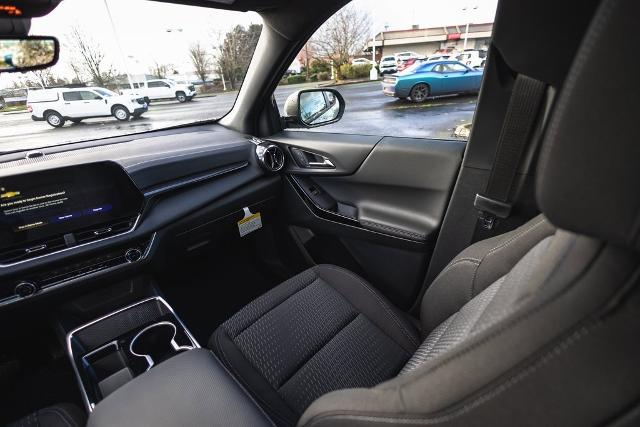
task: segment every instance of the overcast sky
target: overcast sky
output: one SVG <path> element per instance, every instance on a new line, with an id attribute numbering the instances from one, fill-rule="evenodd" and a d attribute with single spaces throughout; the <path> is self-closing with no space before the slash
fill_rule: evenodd
<path id="1" fill-rule="evenodd" d="M 68 65 L 71 55 L 65 45 L 71 26 L 76 25 L 86 34 L 90 42 L 99 44 L 107 55 L 107 61 L 120 70 L 124 70 L 126 66 L 133 75 L 149 72 L 150 65 L 155 62 L 172 64 L 181 73 L 191 72 L 191 67 L 187 54 L 188 45 L 200 40 L 206 48 L 212 50 L 219 36 L 238 24 L 262 23 L 260 16 L 254 13 L 241 13 L 141 0 L 107 0 L 115 28 L 122 50 L 121 54 L 108 15 L 104 0 L 64 0 L 50 15 L 32 20 L 31 35 L 54 35 L 63 43 L 59 64 L 54 67 L 54 74 L 70 78 L 72 74 Z M 459 24 L 492 22 L 498 0 L 386 0 L 353 0 L 357 7 L 367 10 L 372 14 L 375 32 L 385 29 L 405 29 L 415 24 L 425 27 Z M 9 86 L 18 75 L 0 74 L 0 89 Z"/>

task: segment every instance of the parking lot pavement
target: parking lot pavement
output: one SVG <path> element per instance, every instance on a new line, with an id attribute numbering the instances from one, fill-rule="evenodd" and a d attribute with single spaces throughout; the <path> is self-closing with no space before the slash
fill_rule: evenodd
<path id="1" fill-rule="evenodd" d="M 337 87 L 345 99 L 347 105 L 343 119 L 335 124 L 313 129 L 319 132 L 338 132 L 409 137 L 451 138 L 456 125 L 471 122 L 477 98 L 469 96 L 450 97 L 431 100 L 423 104 L 413 104 L 406 101 L 387 97 L 382 94 L 379 82 L 367 82 Z M 187 123 L 221 117 L 233 106 L 236 93 L 226 93 L 211 97 L 201 97 L 184 104 L 170 101 L 153 103 L 141 119 L 121 122 L 111 118 L 87 119 L 77 125 L 68 123 L 61 129 L 52 128 L 44 122 L 32 122 L 29 113 L 11 114 L 0 114 L 0 152 L 22 149 L 29 149 L 69 142 L 142 132 Z M 278 88 L 275 93 L 277 103 L 281 111 L 287 96 L 295 89 L 284 85 Z"/>

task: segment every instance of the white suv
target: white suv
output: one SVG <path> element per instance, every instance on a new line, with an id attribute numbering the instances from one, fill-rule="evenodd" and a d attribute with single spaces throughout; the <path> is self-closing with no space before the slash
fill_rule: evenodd
<path id="1" fill-rule="evenodd" d="M 170 79 L 157 79 L 155 80 L 149 80 L 137 83 L 133 83 L 133 89 L 129 89 L 128 85 L 120 91 L 125 94 L 144 97 L 148 103 L 150 100 L 169 99 L 174 98 L 182 103 L 192 100 L 196 95 L 195 86 L 191 84 L 178 82 Z"/>
<path id="2" fill-rule="evenodd" d="M 130 96 L 119 95 L 105 88 L 93 87 L 81 87 L 79 88 L 59 88 L 32 90 L 28 90 L 27 101 L 28 111 L 32 113 L 31 118 L 35 121 L 45 121 L 53 127 L 63 127 L 67 119 L 77 124 L 84 119 L 89 118 L 113 116 L 120 121 L 127 121 L 132 115 L 135 119 L 148 110 L 148 105 L 142 97 L 134 98 Z"/>
<path id="3" fill-rule="evenodd" d="M 397 71 L 396 55 L 389 55 L 387 56 L 383 56 L 380 61 L 379 68 L 381 74 L 394 73 Z"/>
<path id="4" fill-rule="evenodd" d="M 464 64 L 472 68 L 484 68 L 486 62 L 487 52 L 486 50 L 476 49 L 472 50 L 468 49 L 463 52 L 457 56 L 457 59 Z"/>

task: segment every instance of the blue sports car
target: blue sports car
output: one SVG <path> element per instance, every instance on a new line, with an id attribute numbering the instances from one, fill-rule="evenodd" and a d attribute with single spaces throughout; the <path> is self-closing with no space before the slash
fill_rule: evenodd
<path id="1" fill-rule="evenodd" d="M 383 78 L 382 88 L 385 95 L 401 98 L 408 98 L 414 102 L 423 102 L 429 97 L 434 96 L 467 93 L 475 93 L 479 91 L 482 79 L 483 71 L 470 68 L 458 61 L 436 61 L 417 63 L 402 72 Z"/>

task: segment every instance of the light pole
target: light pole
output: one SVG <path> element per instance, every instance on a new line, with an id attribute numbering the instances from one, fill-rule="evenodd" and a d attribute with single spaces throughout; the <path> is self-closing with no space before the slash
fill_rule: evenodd
<path id="1" fill-rule="evenodd" d="M 376 32 L 375 15 L 373 15 L 371 28 L 372 30 L 372 67 L 370 71 L 370 80 L 374 81 L 378 79 L 378 71 L 376 68 Z"/>
<path id="2" fill-rule="evenodd" d="M 463 50 L 467 50 L 467 44 L 469 29 L 470 22 L 471 20 L 471 16 L 467 16 L 466 22 L 467 20 L 466 26 L 464 40 L 463 46 Z M 471 10 L 476 10 L 478 9 L 478 5 L 476 5 L 472 7 L 467 6 L 463 7 L 463 11 L 471 13 Z"/>
<path id="3" fill-rule="evenodd" d="M 128 69 L 128 65 L 122 49 L 120 41 L 117 33 L 115 27 L 110 10 L 108 5 L 107 0 L 104 0 L 104 3 L 114 36 L 125 70 L 130 88 L 130 89 L 134 89 L 133 84 L 131 76 Z"/>

